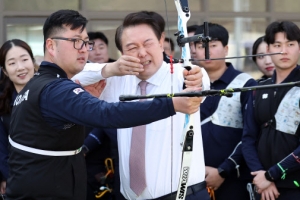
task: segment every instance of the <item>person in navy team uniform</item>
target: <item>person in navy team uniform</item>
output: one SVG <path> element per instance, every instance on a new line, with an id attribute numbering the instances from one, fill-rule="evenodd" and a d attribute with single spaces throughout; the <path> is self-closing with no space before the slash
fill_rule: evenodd
<path id="1" fill-rule="evenodd" d="M 241 93 L 233 93 L 233 97 L 217 96 L 207 97 L 200 107 L 203 144 L 206 169 L 206 178 L 207 186 L 214 190 L 216 199 L 220 200 L 225 199 L 238 200 L 245 199 L 249 197 L 246 186 L 251 179 L 250 173 L 244 161 L 240 145 L 242 137 L 246 105 L 251 92 L 243 92 Z M 199 66 L 203 67 L 207 72 L 210 78 L 212 89 L 236 88 L 243 87 L 253 86 L 257 84 L 255 80 L 250 75 L 241 72 L 235 69 L 232 64 L 224 60 L 214 60 L 200 61 Z M 218 24 L 208 23 L 209 34 L 212 39 L 209 43 L 209 55 L 211 59 L 216 58 L 223 58 L 227 56 L 228 52 L 228 45 L 229 35 L 227 30 L 222 26 Z M 196 59 L 205 59 L 205 50 L 201 42 L 195 42 Z M 194 34 L 203 34 L 204 30 L 204 25 L 200 25 Z"/>
<path id="2" fill-rule="evenodd" d="M 165 98 L 142 102 L 108 103 L 92 96 L 77 84 L 69 79 L 82 70 L 86 64 L 89 50 L 93 48 L 94 43 L 89 40 L 86 29 L 87 20 L 75 10 L 59 10 L 48 17 L 43 26 L 44 40 L 45 60 L 41 63 L 39 71 L 34 76 L 19 93 L 15 100 L 11 120 L 9 141 L 11 145 L 9 162 L 10 174 L 7 180 L 6 194 L 9 200 L 32 199 L 61 199 L 84 200 L 86 196 L 86 174 L 84 158 L 81 148 L 85 137 L 84 126 L 103 128 L 125 128 L 145 124 L 171 116 L 177 112 L 192 113 L 198 110 L 202 98 Z M 144 71 L 139 59 L 131 56 L 122 56 L 118 61 L 102 65 L 103 69 L 101 75 L 105 77 L 128 74 L 136 75 Z"/>
<path id="3" fill-rule="evenodd" d="M 260 71 L 262 72 L 263 76 L 259 79 L 257 81 L 258 83 L 271 77 L 272 77 L 273 74 L 275 69 L 274 63 L 272 61 L 271 56 L 267 55 L 262 55 L 264 56 L 253 56 L 252 59 L 255 63 Z M 265 41 L 264 40 L 265 36 L 260 36 L 254 43 L 252 49 L 252 55 L 259 54 L 266 54 L 267 52 L 267 45 Z"/>
<path id="4" fill-rule="evenodd" d="M 263 200 L 273 199 L 284 200 L 294 200 L 299 199 L 300 195 L 300 141 L 299 118 L 300 108 L 299 104 L 300 96 L 300 89 L 298 85 L 294 87 L 272 88 L 256 91 L 249 99 L 246 114 L 247 119 L 245 124 L 242 142 L 243 154 L 254 178 L 253 181 L 257 191 Z M 267 44 L 267 53 L 283 53 L 271 56 L 273 62 L 275 66 L 275 71 L 271 78 L 261 81 L 260 85 L 276 84 L 300 81 L 300 67 L 297 63 L 299 59 L 300 47 L 300 30 L 298 26 L 292 22 L 288 21 L 280 21 L 271 23 L 266 29 L 265 34 L 265 41 Z"/>
<path id="5" fill-rule="evenodd" d="M 107 177 L 107 182 L 109 182 L 110 187 L 120 187 L 117 184 L 119 178 L 117 168 L 118 163 L 117 144 L 117 136 L 116 129 L 97 128 L 93 129 L 92 127 L 85 127 L 86 135 L 83 147 L 83 151 L 85 155 L 87 174 L 87 200 L 93 200 L 98 199 L 95 195 L 96 193 L 98 197 L 99 192 L 105 192 L 98 189 L 102 186 L 107 186 L 103 180 L 107 171 L 105 164 L 106 158 L 113 158 L 113 166 L 116 170 L 115 171 L 113 181 L 111 176 Z M 88 32 L 89 39 L 95 42 L 94 47 L 89 53 L 88 61 L 94 63 L 107 63 L 114 62 L 114 59 L 109 58 L 108 50 L 108 46 L 109 42 L 106 36 L 101 32 Z M 102 84 L 104 89 L 106 82 L 105 84 L 105 80 L 100 80 L 99 82 L 84 88 L 89 92 L 89 88 L 98 84 Z M 111 192 L 107 192 L 100 198 L 103 200 L 112 198 Z M 119 189 L 112 188 L 115 196 Z M 98 93 L 95 97 L 99 97 Z"/>
<path id="6" fill-rule="evenodd" d="M 12 109 L 13 103 L 17 95 L 29 80 L 33 77 L 35 69 L 35 60 L 31 49 L 27 43 L 21 40 L 17 39 L 13 39 L 5 42 L 0 49 L 0 65 L 3 71 L 3 76 L 0 82 L 3 84 L 3 91 L 0 92 L 0 155 L 0 194 L 5 194 L 6 186 L 6 182 L 9 174 L 8 163 L 8 150 L 9 148 L 8 139 L 10 124 L 10 120 Z"/>

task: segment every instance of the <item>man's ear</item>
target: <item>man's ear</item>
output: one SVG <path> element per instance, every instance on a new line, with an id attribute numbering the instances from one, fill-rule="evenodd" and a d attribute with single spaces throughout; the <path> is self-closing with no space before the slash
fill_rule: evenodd
<path id="1" fill-rule="evenodd" d="M 162 32 L 161 37 L 163 38 L 163 42 L 165 39 L 165 32 Z"/>
<path id="2" fill-rule="evenodd" d="M 55 53 L 56 43 L 55 41 L 49 38 L 46 40 L 46 42 L 45 47 L 46 45 L 46 49 L 52 57 L 53 56 L 54 56 Z"/>
<path id="3" fill-rule="evenodd" d="M 225 56 L 228 56 L 228 52 L 229 48 L 227 44 L 224 48 L 225 52 Z"/>
<path id="4" fill-rule="evenodd" d="M 161 37 L 159 41 L 160 46 L 162 49 L 163 51 L 164 47 L 165 33 L 164 31 L 161 35 Z"/>

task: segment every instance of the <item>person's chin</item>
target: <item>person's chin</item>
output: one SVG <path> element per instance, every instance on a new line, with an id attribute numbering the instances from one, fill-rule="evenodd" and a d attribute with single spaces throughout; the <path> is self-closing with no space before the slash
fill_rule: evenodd
<path id="1" fill-rule="evenodd" d="M 75 70 L 77 73 L 81 72 L 83 70 L 86 63 L 81 63 L 78 65 L 77 66 Z"/>
<path id="2" fill-rule="evenodd" d="M 78 60 L 79 65 L 83 65 L 84 66 L 86 64 L 87 60 L 82 60 L 84 59 L 80 60 L 78 58 L 77 62 Z"/>
<path id="3" fill-rule="evenodd" d="M 148 73 L 146 69 L 145 71 L 139 73 L 139 75 L 136 75 L 139 79 L 144 80 L 146 80 L 150 77 L 152 76 L 149 76 L 149 71 Z"/>

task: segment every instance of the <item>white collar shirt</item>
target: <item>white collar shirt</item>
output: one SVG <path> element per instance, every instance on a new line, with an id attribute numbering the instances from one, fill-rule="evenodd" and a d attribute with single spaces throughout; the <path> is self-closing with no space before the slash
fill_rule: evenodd
<path id="1" fill-rule="evenodd" d="M 173 116 L 173 123 L 171 121 L 171 117 L 151 123 L 146 125 L 146 139 L 145 152 L 146 180 L 147 186 L 141 195 L 137 197 L 130 187 L 129 160 L 131 142 L 132 128 L 118 129 L 119 166 L 120 168 L 121 192 L 126 199 L 151 199 L 160 197 L 175 191 L 177 191 L 179 182 L 182 155 L 181 138 L 186 114 L 178 113 Z M 171 87 L 171 75 L 173 78 L 173 92 L 181 92 L 184 83 L 183 72 L 181 65 L 174 64 L 174 74 L 170 75 L 170 65 L 164 62 L 159 69 L 153 76 L 146 81 L 149 83 L 146 90 L 147 94 L 153 94 L 170 93 Z M 199 111 L 194 114 L 194 146 L 192 156 L 190 172 L 188 183 L 189 186 L 202 182 L 205 178 L 205 169 L 201 131 L 200 122 L 200 116 Z M 108 78 L 106 87 L 99 98 L 109 102 L 118 102 L 120 95 L 125 94 L 140 95 L 140 89 L 138 84 L 141 80 L 134 76 L 127 75 L 127 76 Z M 209 80 L 206 76 L 204 80 Z M 173 132 L 171 137 L 171 128 Z M 206 82 L 202 84 L 210 84 Z M 171 145 L 173 149 L 171 151 Z"/>

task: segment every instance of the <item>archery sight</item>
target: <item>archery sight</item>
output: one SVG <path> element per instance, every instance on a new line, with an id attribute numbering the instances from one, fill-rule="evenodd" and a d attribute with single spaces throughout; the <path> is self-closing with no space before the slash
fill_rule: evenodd
<path id="1" fill-rule="evenodd" d="M 259 54 L 240 56 L 229 57 L 219 58 L 210 58 L 209 55 L 209 42 L 213 40 L 209 35 L 209 33 L 208 22 L 204 22 L 204 32 L 203 34 L 199 34 L 187 37 L 183 37 L 185 36 L 179 31 L 174 34 L 176 37 L 177 35 L 177 43 L 180 47 L 184 47 L 185 43 L 198 42 L 202 43 L 202 44 L 205 49 L 205 59 L 189 59 L 189 61 L 197 61 L 216 60 L 234 59 L 243 58 L 253 57 L 262 56 L 267 56 L 274 55 L 283 54 L 283 52 L 273 53 L 263 54 Z M 184 61 L 183 59 L 179 59 L 173 58 L 172 61 L 174 63 L 184 63 Z"/>

